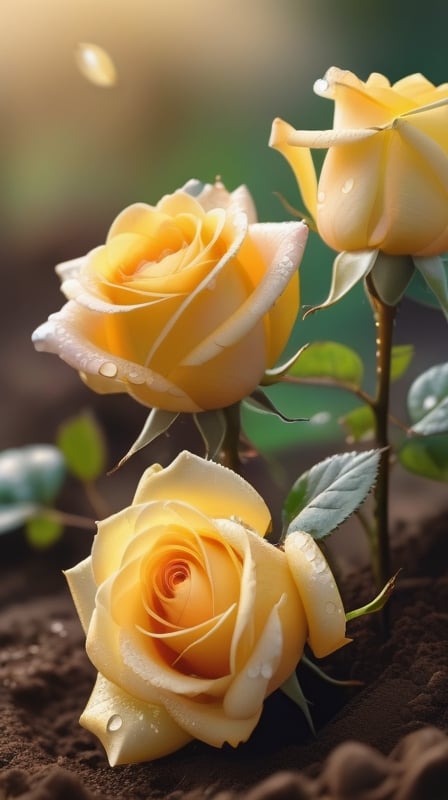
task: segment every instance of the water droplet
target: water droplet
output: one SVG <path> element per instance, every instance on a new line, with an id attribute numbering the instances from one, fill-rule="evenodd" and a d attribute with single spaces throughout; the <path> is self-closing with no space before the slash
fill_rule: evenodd
<path id="1" fill-rule="evenodd" d="M 424 399 L 422 404 L 425 411 L 429 411 L 437 405 L 437 399 L 434 395 L 429 395 L 424 398 Z"/>
<path id="2" fill-rule="evenodd" d="M 319 191 L 317 197 L 318 203 L 324 203 L 325 201 L 326 196 L 325 192 L 321 191 Z"/>
<path id="3" fill-rule="evenodd" d="M 117 714 L 113 714 L 109 719 L 107 723 L 106 728 L 108 732 L 115 732 L 121 729 L 123 722 L 121 716 Z"/>
<path id="4" fill-rule="evenodd" d="M 115 378 L 117 374 L 118 369 L 115 363 L 111 362 L 105 362 L 101 364 L 97 372 L 104 377 L 109 378 Z"/>
<path id="5" fill-rule="evenodd" d="M 268 680 L 272 678 L 273 674 L 273 669 L 271 664 L 267 663 L 266 663 L 261 666 L 261 674 L 263 678 L 268 679 Z"/>
<path id="6" fill-rule="evenodd" d="M 314 84 L 313 89 L 316 94 L 319 94 L 324 93 L 328 91 L 329 85 L 328 81 L 324 78 L 323 78 L 316 80 Z"/>
<path id="7" fill-rule="evenodd" d="M 80 43 L 76 49 L 75 53 L 75 57 L 78 68 L 85 78 L 95 85 L 105 87 L 110 87 L 116 84 L 116 68 L 109 54 L 102 48 L 94 44 L 88 43 Z"/>
<path id="8" fill-rule="evenodd" d="M 216 287 L 216 279 L 211 279 L 207 285 L 206 286 L 207 289 L 211 291 L 213 291 Z"/>
<path id="9" fill-rule="evenodd" d="M 325 605 L 325 612 L 330 615 L 333 614 L 337 611 L 337 607 L 335 603 L 328 601 Z"/>
<path id="10" fill-rule="evenodd" d="M 251 666 L 247 669 L 247 674 L 249 678 L 257 678 L 260 674 L 261 668 L 259 664 L 255 664 Z"/>
<path id="11" fill-rule="evenodd" d="M 343 194 L 347 194 L 353 189 L 354 183 L 354 178 L 349 178 L 351 179 L 347 179 L 343 185 L 341 190 Z"/>

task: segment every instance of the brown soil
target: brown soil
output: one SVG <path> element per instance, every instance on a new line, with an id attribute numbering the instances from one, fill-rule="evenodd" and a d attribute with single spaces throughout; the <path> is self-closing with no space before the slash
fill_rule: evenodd
<path id="1" fill-rule="evenodd" d="M 99 743 L 76 722 L 92 687 L 94 672 L 85 655 L 83 636 L 61 572 L 85 554 L 78 532 L 68 531 L 62 543 L 46 553 L 30 552 L 19 533 L 4 536 L 0 541 L 0 799 L 21 798 L 25 800 L 84 800 L 118 798 L 137 800 L 153 798 L 215 798 L 221 800 L 243 796 L 255 800 L 274 798 L 337 800 L 446 800 L 448 794 L 448 576 L 446 566 L 448 516 L 442 514 L 419 530 L 407 524 L 395 528 L 393 566 L 402 568 L 397 589 L 389 605 L 391 635 L 384 639 L 378 614 L 352 621 L 348 630 L 354 642 L 322 663 L 328 673 L 338 678 L 363 680 L 363 688 L 329 686 L 301 665 L 300 678 L 306 695 L 312 700 L 312 713 L 318 730 L 316 739 L 310 734 L 299 711 L 280 691 L 267 700 L 260 725 L 249 742 L 235 750 L 225 747 L 220 751 L 195 742 L 171 756 L 152 763 L 110 769 Z M 357 607 L 372 597 L 374 592 L 368 568 L 354 569 L 341 580 L 347 608 Z"/>

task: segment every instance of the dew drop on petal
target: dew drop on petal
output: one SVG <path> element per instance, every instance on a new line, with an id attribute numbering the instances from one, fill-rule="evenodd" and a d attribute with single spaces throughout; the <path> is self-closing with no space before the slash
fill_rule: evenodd
<path id="1" fill-rule="evenodd" d="M 107 723 L 106 728 L 108 732 L 115 732 L 121 729 L 123 722 L 122 717 L 117 714 L 113 714 L 109 719 Z"/>
<path id="2" fill-rule="evenodd" d="M 118 370 L 116 364 L 112 362 L 104 362 L 98 369 L 99 374 L 103 376 L 103 377 L 112 378 L 116 377 Z"/>
<path id="3" fill-rule="evenodd" d="M 272 665 L 268 663 L 264 663 L 261 667 L 261 676 L 266 679 L 269 680 L 272 678 L 273 674 L 273 669 Z"/>
<path id="4" fill-rule="evenodd" d="M 109 54 L 102 48 L 94 44 L 88 43 L 80 43 L 75 50 L 75 57 L 78 68 L 85 78 L 97 86 L 108 87 L 115 85 L 116 81 L 116 68 Z"/>
<path id="5" fill-rule="evenodd" d="M 334 614 L 337 610 L 337 608 L 336 604 L 330 601 L 328 601 L 325 605 L 325 612 L 330 615 Z"/>
<path id="6" fill-rule="evenodd" d="M 318 203 L 324 203 L 326 197 L 325 192 L 321 191 L 319 191 L 317 197 Z"/>
<path id="7" fill-rule="evenodd" d="M 351 178 L 345 181 L 343 185 L 341 190 L 343 194 L 348 194 L 353 188 L 354 184 L 354 180 L 355 179 Z"/>
<path id="8" fill-rule="evenodd" d="M 260 665 L 258 664 L 253 664 L 255 665 L 251 665 L 248 669 L 247 674 L 249 678 L 257 678 L 260 674 Z"/>

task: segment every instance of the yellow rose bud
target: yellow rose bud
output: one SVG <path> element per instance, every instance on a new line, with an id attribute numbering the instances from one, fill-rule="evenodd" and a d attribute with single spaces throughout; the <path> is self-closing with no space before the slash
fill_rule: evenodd
<path id="1" fill-rule="evenodd" d="M 448 82 L 436 87 L 420 74 L 411 75 L 391 85 L 385 76 L 373 72 L 365 83 L 350 72 L 333 67 L 313 87 L 317 94 L 334 100 L 335 106 L 333 131 L 297 131 L 280 119 L 274 120 L 270 145 L 281 152 L 292 166 L 304 201 L 316 223 L 320 234 L 330 247 L 338 251 L 351 251 L 379 249 L 388 254 L 427 256 L 440 254 L 448 249 Z M 310 148 L 328 149 L 318 182 L 311 157 Z"/>
<path id="2" fill-rule="evenodd" d="M 183 188 L 163 198 L 155 207 L 139 203 L 124 210 L 113 223 L 105 243 L 81 258 L 57 266 L 68 303 L 34 333 L 33 340 L 37 349 L 57 354 L 78 371 L 87 385 L 99 393 L 126 392 L 146 406 L 177 412 L 194 412 L 224 407 L 242 399 L 256 388 L 266 370 L 275 365 L 287 342 L 299 309 L 298 268 L 307 237 L 307 227 L 301 223 L 257 223 L 252 198 L 244 186 L 229 194 L 221 184 L 203 186 L 192 180 Z"/>
<path id="3" fill-rule="evenodd" d="M 328 566 L 315 542 L 306 534 L 297 532 L 286 539 L 286 552 L 263 539 L 271 524 L 270 514 L 262 498 L 246 481 L 229 469 L 183 451 L 166 470 L 156 464 L 142 475 L 132 506 L 100 522 L 90 557 L 65 573 L 85 632 L 87 653 L 100 674 L 80 722 L 103 742 L 111 765 L 154 759 L 173 751 L 195 738 L 220 748 L 226 741 L 235 747 L 250 736 L 260 717 L 265 697 L 282 685 L 295 669 L 307 640 L 319 658 L 345 644 L 345 617 L 340 597 Z"/>

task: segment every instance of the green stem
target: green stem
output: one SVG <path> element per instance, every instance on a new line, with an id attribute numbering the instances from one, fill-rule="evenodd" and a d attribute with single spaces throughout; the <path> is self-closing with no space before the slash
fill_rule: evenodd
<path id="1" fill-rule="evenodd" d="M 373 563 L 377 583 L 379 590 L 386 584 L 390 576 L 389 512 L 389 486 L 390 462 L 388 425 L 389 415 L 391 359 L 394 320 L 397 306 L 389 305 L 382 301 L 375 289 L 370 276 L 367 276 L 366 283 L 374 310 L 376 329 L 376 349 L 377 383 L 376 395 L 372 405 L 375 421 L 375 434 L 377 447 L 381 449 L 378 477 L 374 491 L 375 503 L 375 535 L 371 542 Z"/>
<path id="2" fill-rule="evenodd" d="M 239 453 L 240 431 L 240 404 L 239 402 L 223 409 L 226 422 L 226 431 L 221 450 L 221 455 L 220 460 L 223 465 L 230 468 L 236 472 L 240 472 L 241 462 Z"/>

